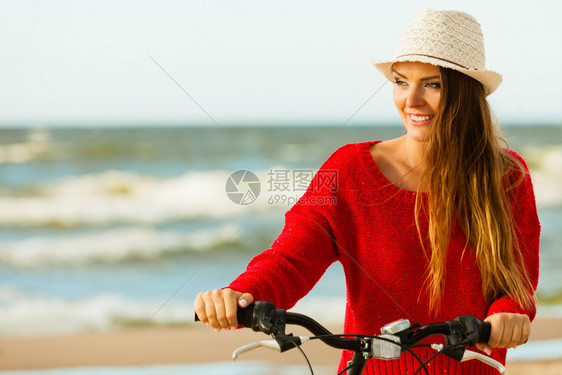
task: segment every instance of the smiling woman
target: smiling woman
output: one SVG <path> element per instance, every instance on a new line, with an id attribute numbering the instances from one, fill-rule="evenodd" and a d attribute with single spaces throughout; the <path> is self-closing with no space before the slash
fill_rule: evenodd
<path id="1" fill-rule="evenodd" d="M 513 297 L 518 313 L 534 310 L 531 291 L 536 288 L 536 279 L 530 273 L 539 261 L 530 259 L 532 268 L 527 264 L 523 254 L 526 244 L 518 240 L 515 228 L 519 226 L 510 207 L 516 199 L 512 191 L 528 177 L 525 164 L 519 156 L 501 147 L 499 128 L 494 124 L 486 96 L 493 92 L 501 82 L 501 75 L 485 68 L 483 37 L 478 22 L 467 13 L 450 11 L 440 12 L 424 9 L 417 13 L 410 27 L 401 38 L 393 60 L 373 63 L 380 71 L 395 82 L 394 101 L 407 131 L 405 136 L 388 142 L 385 151 L 393 156 L 384 158 L 390 174 L 396 172 L 391 163 L 407 167 L 403 177 L 420 192 L 427 192 L 427 214 L 429 218 L 428 238 L 431 249 L 426 280 L 431 291 L 430 309 L 438 309 L 445 285 L 447 250 L 455 226 L 459 226 L 466 237 L 466 245 L 473 246 L 482 280 L 483 296 L 488 303 L 505 296 Z M 529 321 L 523 313 L 508 317 L 517 321 L 513 335 L 529 334 Z M 535 232 L 534 246 L 538 246 L 539 227 L 533 195 L 529 215 L 534 216 Z M 419 194 L 416 199 L 416 219 L 422 208 Z M 424 240 L 419 220 L 415 220 L 422 245 Z M 382 155 L 371 150 L 375 161 Z"/>
<path id="2" fill-rule="evenodd" d="M 421 324 L 449 320 L 460 315 L 473 315 L 492 324 L 490 341 L 477 347 L 496 360 L 505 363 L 506 349 L 523 344 L 530 335 L 530 321 L 535 315 L 533 295 L 538 279 L 538 249 L 540 228 L 530 176 L 521 156 L 501 146 L 501 136 L 493 121 L 486 97 L 498 87 L 502 76 L 485 68 L 483 39 L 479 23 L 465 12 L 421 9 L 400 41 L 394 59 L 374 64 L 394 85 L 394 102 L 407 131 L 399 138 L 346 145 L 334 152 L 321 168 L 303 197 L 287 212 L 285 228 L 270 248 L 254 258 L 243 273 L 226 288 L 199 293 L 193 305 L 201 321 L 216 329 L 234 329 L 237 325 L 236 308 L 246 306 L 256 300 L 267 300 L 284 309 L 290 308 L 312 288 L 331 263 L 341 261 L 346 276 L 347 292 L 345 334 L 374 334 L 384 324 L 406 316 Z M 458 364 L 444 356 L 435 358 L 429 373 L 492 374 L 492 369 L 480 364 Z M 402 357 L 392 364 L 381 360 L 370 360 L 365 368 L 368 374 L 414 373 L 416 365 Z M 320 188 L 321 172 L 336 170 L 339 188 L 335 191 Z M 334 198 L 333 204 L 307 204 L 317 197 Z M 425 360 L 432 355 L 430 348 L 418 348 L 417 355 Z M 343 352 L 340 370 L 351 360 L 351 353 Z"/>

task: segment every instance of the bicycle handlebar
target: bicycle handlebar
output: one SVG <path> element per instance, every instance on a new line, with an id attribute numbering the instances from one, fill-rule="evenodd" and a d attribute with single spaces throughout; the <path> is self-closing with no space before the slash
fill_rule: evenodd
<path id="1" fill-rule="evenodd" d="M 401 344 L 409 347 L 414 345 L 426 338 L 433 335 L 444 335 L 448 345 L 454 345 L 473 346 L 477 343 L 485 343 L 489 341 L 491 330 L 491 325 L 472 316 L 467 315 L 458 317 L 451 321 L 429 324 L 420 328 L 407 326 L 407 329 L 392 333 L 401 338 Z M 273 304 L 261 300 L 245 308 L 238 307 L 237 312 L 238 325 L 266 334 L 285 335 L 285 324 L 302 326 L 317 336 L 328 336 L 333 334 L 313 319 L 303 314 L 288 312 L 282 309 L 277 309 Z M 359 349 L 360 343 L 355 339 L 332 337 L 319 337 L 325 343 L 335 348 L 355 351 Z M 195 314 L 195 321 L 200 320 Z"/>
<path id="2" fill-rule="evenodd" d="M 271 302 L 258 301 L 244 308 L 238 307 L 237 316 L 239 325 L 260 332 L 273 336 L 274 340 L 262 341 L 237 349 L 233 354 L 233 360 L 241 353 L 262 346 L 278 350 L 282 352 L 296 347 L 313 338 L 319 339 L 328 345 L 337 349 L 350 350 L 354 352 L 353 358 L 348 364 L 348 375 L 362 374 L 366 362 L 369 358 L 388 359 L 398 359 L 405 350 L 415 356 L 411 349 L 427 337 L 435 335 L 444 335 L 446 345 L 435 344 L 429 345 L 434 349 L 455 360 L 460 362 L 477 359 L 497 369 L 503 374 L 505 370 L 502 364 L 489 357 L 466 349 L 466 346 L 473 346 L 477 343 L 484 343 L 489 341 L 491 330 L 491 325 L 471 315 L 460 316 L 450 321 L 429 324 L 422 327 L 417 323 L 411 326 L 409 320 L 401 320 L 393 322 L 381 328 L 382 335 L 371 335 L 351 334 L 335 335 L 313 319 L 305 315 L 276 308 Z M 316 337 L 300 337 L 285 333 L 286 324 L 302 326 L 313 333 Z M 416 356 L 424 372 L 428 374 L 425 364 Z M 195 313 L 195 321 L 200 320 Z"/>
<path id="3" fill-rule="evenodd" d="M 319 338 L 328 345 L 338 349 L 356 350 L 360 350 L 360 343 L 355 339 L 349 339 L 334 337 L 332 333 L 313 319 L 305 315 L 291 312 L 281 309 L 276 309 L 274 305 L 268 302 L 258 301 L 244 308 L 240 307 L 237 308 L 237 316 L 238 324 L 246 328 L 250 328 L 255 331 L 267 334 L 281 335 L 285 335 L 285 324 L 297 325 L 305 328 L 315 335 L 320 336 L 330 336 Z M 195 321 L 199 321 L 197 314 L 195 314 Z"/>

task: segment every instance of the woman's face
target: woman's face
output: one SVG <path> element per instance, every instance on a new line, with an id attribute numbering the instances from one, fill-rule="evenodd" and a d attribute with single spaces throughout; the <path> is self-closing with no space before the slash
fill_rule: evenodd
<path id="1" fill-rule="evenodd" d="M 428 127 L 431 126 L 434 117 L 438 111 L 441 95 L 441 77 L 439 67 L 430 64 L 417 62 L 401 62 L 393 65 L 392 69 L 394 82 L 393 99 L 396 106 L 407 131 L 407 135 L 419 141 L 425 141 Z"/>

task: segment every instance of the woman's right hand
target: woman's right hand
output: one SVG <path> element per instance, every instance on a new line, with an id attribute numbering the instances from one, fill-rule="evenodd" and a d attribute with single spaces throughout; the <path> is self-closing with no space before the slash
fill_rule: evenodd
<path id="1" fill-rule="evenodd" d="M 199 293 L 194 302 L 195 311 L 201 322 L 219 331 L 222 329 L 234 329 L 238 326 L 237 317 L 237 306 L 246 307 L 254 302 L 252 294 L 238 292 L 228 288 L 223 289 L 218 289 Z"/>

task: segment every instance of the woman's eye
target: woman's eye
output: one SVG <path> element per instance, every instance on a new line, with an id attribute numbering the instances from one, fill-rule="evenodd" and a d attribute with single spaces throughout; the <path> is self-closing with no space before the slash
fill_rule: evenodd
<path id="1" fill-rule="evenodd" d="M 407 83 L 404 81 L 400 79 L 395 77 L 394 79 L 394 83 L 399 86 L 407 86 Z"/>
<path id="2" fill-rule="evenodd" d="M 441 84 L 438 82 L 427 82 L 425 86 L 429 88 L 439 89 L 441 88 Z"/>

